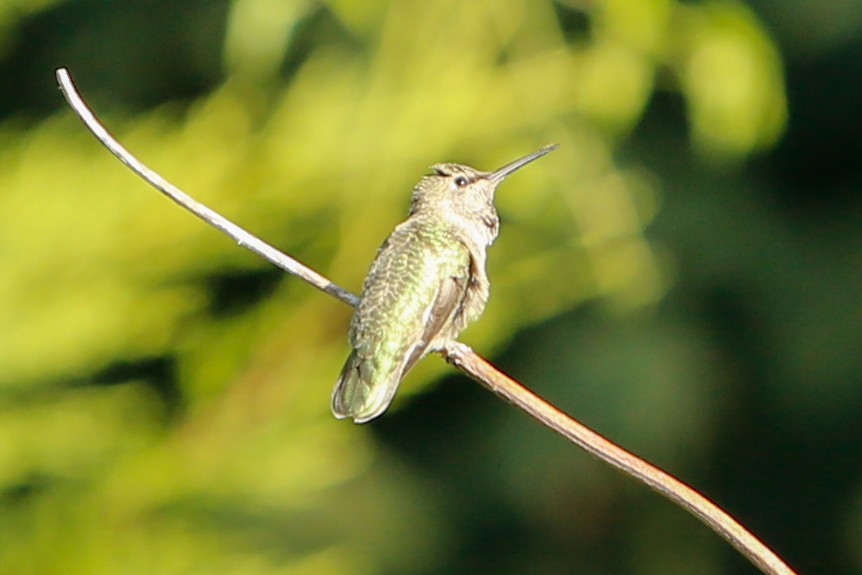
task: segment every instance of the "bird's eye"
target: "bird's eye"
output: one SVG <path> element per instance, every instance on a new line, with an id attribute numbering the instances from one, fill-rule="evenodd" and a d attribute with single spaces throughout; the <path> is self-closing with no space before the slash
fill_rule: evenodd
<path id="1" fill-rule="evenodd" d="M 458 187 L 463 187 L 467 185 L 468 184 L 468 180 L 466 177 L 462 176 L 457 176 L 454 180 L 455 185 Z"/>

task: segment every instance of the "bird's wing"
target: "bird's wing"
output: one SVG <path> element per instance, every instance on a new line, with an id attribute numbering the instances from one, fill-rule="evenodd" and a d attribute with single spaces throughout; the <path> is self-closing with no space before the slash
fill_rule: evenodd
<path id="1" fill-rule="evenodd" d="M 401 254 L 412 250 L 387 251 L 385 244 L 368 275 L 386 271 L 388 283 L 370 282 L 366 287 L 351 329 L 351 343 L 354 348 L 343 369 L 332 396 L 332 409 L 337 417 L 351 417 L 358 423 L 369 421 L 384 412 L 390 403 L 402 378 L 429 350 L 451 336 L 452 319 L 462 304 L 469 281 L 469 253 L 464 245 L 458 242 L 435 245 L 426 245 L 418 240 L 408 262 L 396 261 L 405 257 Z M 398 326 L 383 325 L 382 316 L 393 313 L 399 316 Z M 422 286 L 407 285 L 417 281 L 415 274 L 422 274 Z M 383 297 L 375 290 L 386 290 L 389 297 Z M 387 310 L 371 308 L 386 304 Z M 391 273 L 404 267 L 404 274 Z M 439 250 L 455 250 L 442 255 Z M 410 243 L 415 238 L 402 238 Z"/>
<path id="2" fill-rule="evenodd" d="M 463 303 L 469 281 L 469 277 L 465 274 L 456 276 L 450 275 L 442 279 L 431 304 L 426 310 L 421 324 L 424 328 L 417 343 L 406 356 L 404 364 L 401 369 L 400 377 L 402 378 L 428 351 L 432 351 L 451 337 L 452 320 Z"/>

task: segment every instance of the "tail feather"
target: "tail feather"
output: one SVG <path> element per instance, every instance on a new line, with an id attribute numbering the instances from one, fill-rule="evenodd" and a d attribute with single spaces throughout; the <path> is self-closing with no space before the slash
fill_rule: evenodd
<path id="1" fill-rule="evenodd" d="M 381 415 L 390 405 L 398 386 L 399 380 L 398 373 L 393 377 L 380 377 L 379 373 L 362 358 L 354 350 L 348 358 L 343 368 L 332 394 L 331 407 L 333 414 L 338 418 L 352 418 L 355 423 L 365 423 Z"/>

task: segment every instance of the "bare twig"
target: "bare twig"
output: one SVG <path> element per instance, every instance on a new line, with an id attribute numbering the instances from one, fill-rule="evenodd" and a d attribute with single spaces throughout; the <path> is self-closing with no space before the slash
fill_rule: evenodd
<path id="1" fill-rule="evenodd" d="M 673 476 L 624 449 L 569 416 L 496 368 L 463 343 L 455 342 L 445 351 L 446 359 L 484 386 L 525 411 L 543 424 L 607 463 L 633 477 L 675 502 L 700 519 L 734 546 L 765 573 L 779 575 L 790 575 L 794 573 L 779 557 L 727 513 L 703 495 Z"/>
<path id="2" fill-rule="evenodd" d="M 633 477 L 685 508 L 728 541 L 761 570 L 768 575 L 795 575 L 794 571 L 749 531 L 709 499 L 669 474 L 620 447 L 561 411 L 498 370 L 466 345 L 456 342 L 442 352 L 448 361 L 484 386 L 523 410 L 543 424 L 600 459 Z M 242 229 L 211 209 L 197 202 L 142 163 L 123 147 L 101 124 L 77 92 L 66 69 L 61 68 L 56 71 L 58 82 L 69 104 L 99 141 L 134 172 L 178 204 L 270 262 L 351 306 L 357 306 L 358 297 L 323 276 Z"/>
<path id="3" fill-rule="evenodd" d="M 356 306 L 359 298 L 320 274 L 253 235 L 206 206 L 198 202 L 145 165 L 116 140 L 98 120 L 78 93 L 74 86 L 68 71 L 64 67 L 56 70 L 57 80 L 64 95 L 69 104 L 89 129 L 103 145 L 123 163 L 148 183 L 171 199 L 203 220 L 232 238 L 241 246 L 246 247 L 287 272 L 297 276 L 317 288 L 351 306 Z"/>

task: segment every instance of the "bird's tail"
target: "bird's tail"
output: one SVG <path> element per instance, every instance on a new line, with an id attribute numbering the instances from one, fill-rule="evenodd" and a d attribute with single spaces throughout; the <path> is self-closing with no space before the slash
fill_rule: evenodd
<path id="1" fill-rule="evenodd" d="M 371 360 L 361 358 L 354 350 L 348 358 L 343 368 L 332 394 L 331 407 L 333 414 L 338 418 L 352 418 L 355 423 L 365 423 L 381 415 L 389 406 L 397 389 L 400 378 L 400 371 L 393 377 L 380 377 L 379 371 L 369 364 Z"/>

